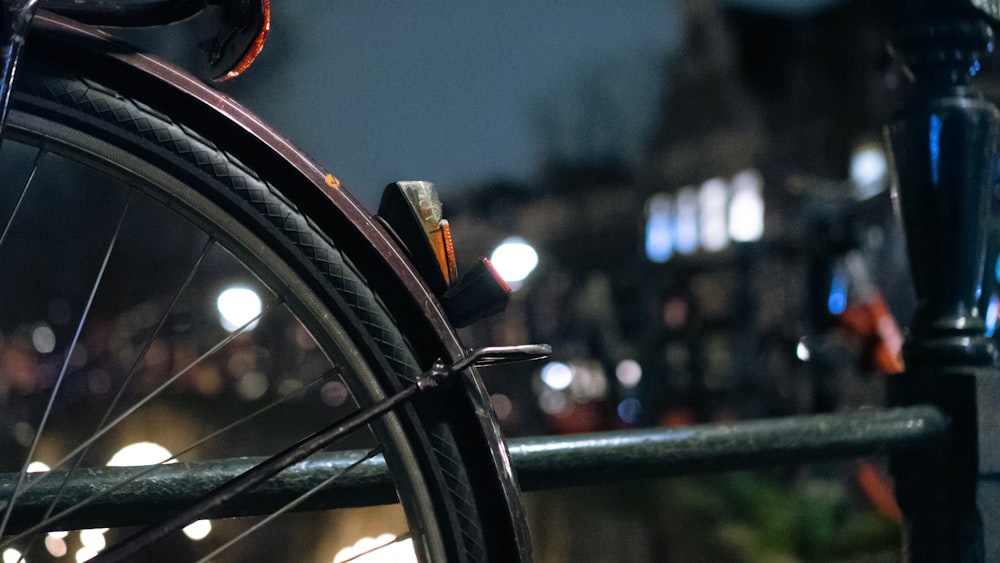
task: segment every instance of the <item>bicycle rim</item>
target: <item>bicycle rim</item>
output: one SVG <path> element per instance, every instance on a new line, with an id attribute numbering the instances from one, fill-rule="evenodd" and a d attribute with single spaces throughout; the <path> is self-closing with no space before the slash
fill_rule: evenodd
<path id="1" fill-rule="evenodd" d="M 1 217 L 7 224 L 0 247 L 0 273 L 8 290 L 0 307 L 4 388 L 5 450 L 31 454 L 27 460 L 5 455 L 5 470 L 25 469 L 28 462 L 42 460 L 65 469 L 106 463 L 124 444 L 173 442 L 166 449 L 187 459 L 265 454 L 276 448 L 274 426 L 282 426 L 284 440 L 293 441 L 322 423 L 393 392 L 418 373 L 421 364 L 379 299 L 347 259 L 276 188 L 261 181 L 249 168 L 188 128 L 147 107 L 96 84 L 45 72 L 23 77 L 2 155 L 4 167 L 30 162 L 26 170 L 8 170 Z M 372 423 L 372 432 L 350 438 L 346 447 L 383 452 L 391 469 L 408 523 L 403 530 L 386 530 L 392 538 L 409 539 L 423 560 L 485 561 L 498 555 L 487 548 L 473 481 L 467 474 L 453 425 L 439 405 L 416 405 Z M 327 531 L 302 532 L 302 517 L 282 530 L 277 524 L 211 560 L 333 558 L 323 540 Z M 93 548 L 117 534 L 109 530 L 101 540 L 45 535 L 5 542 L 31 562 L 65 548 Z M 259 419 L 187 453 L 197 438 L 178 440 L 192 426 L 204 437 L 258 409 L 270 399 L 285 401 Z M 180 536 L 143 558 L 175 560 L 213 550 Z M 232 319 L 221 318 L 221 296 L 226 288 L 260 303 Z M 104 431 L 91 445 L 85 437 L 137 403 L 135 421 Z M 218 546 L 239 533 L 227 521 L 204 542 Z M 166 380 L 174 383 L 147 403 L 137 391 L 157 390 Z M 130 111 L 126 127 L 100 118 Z M 149 141 L 148 128 L 162 127 L 154 147 Z"/>

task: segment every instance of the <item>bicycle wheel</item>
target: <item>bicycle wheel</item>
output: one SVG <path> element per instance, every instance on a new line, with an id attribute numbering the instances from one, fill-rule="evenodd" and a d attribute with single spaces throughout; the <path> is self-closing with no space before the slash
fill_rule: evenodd
<path id="1" fill-rule="evenodd" d="M 14 533 L 67 510 L 62 485 L 50 487 L 53 499 L 27 515 L 22 503 L 45 477 L 24 477 L 30 462 L 43 461 L 56 477 L 146 448 L 138 463 L 150 464 L 180 453 L 184 460 L 266 455 L 358 407 L 368 406 L 409 384 L 437 358 L 454 359 L 462 351 L 439 310 L 394 246 L 342 191 L 317 192 L 316 168 L 231 101 L 202 89 L 192 93 L 194 80 L 163 64 L 104 42 L 92 31 L 53 16 L 41 15 L 18 80 L 0 161 L 6 186 L 0 195 L 0 288 L 0 363 L 3 470 L 17 475 L 3 492 L 4 557 L 44 560 L 79 547 L 82 559 L 122 534 L 103 527 L 136 523 L 148 515 L 111 511 L 79 537 L 48 533 L 22 538 Z M 515 487 L 481 388 L 473 373 L 465 375 L 376 420 L 342 446 L 385 457 L 406 522 L 403 530 L 389 530 L 392 545 L 411 540 L 415 554 L 424 561 L 515 561 L 530 557 Z M 327 537 L 359 524 L 338 512 L 336 516 L 295 516 L 287 524 L 273 524 L 211 560 L 334 560 Z M 172 536 L 142 554 L 143 560 L 199 559 L 242 533 L 239 523 L 224 521 L 201 543 Z M 50 531 L 74 520 L 71 513 L 43 527 Z"/>

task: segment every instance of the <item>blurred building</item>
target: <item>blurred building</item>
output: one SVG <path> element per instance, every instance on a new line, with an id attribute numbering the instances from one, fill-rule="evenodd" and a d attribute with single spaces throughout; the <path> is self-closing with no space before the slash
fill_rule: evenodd
<path id="1" fill-rule="evenodd" d="M 466 262 L 516 235 L 538 250 L 538 268 L 514 295 L 509 312 L 475 329 L 474 342 L 551 342 L 556 350 L 554 387 L 538 365 L 531 375 L 486 375 L 514 432 L 576 431 L 833 410 L 881 401 L 881 373 L 899 345 L 898 324 L 905 322 L 913 305 L 897 226 L 893 220 L 886 160 L 879 129 L 904 95 L 906 74 L 889 56 L 872 10 L 865 3 L 847 2 L 804 14 L 760 11 L 754 2 L 731 4 L 692 0 L 684 3 L 684 37 L 680 54 L 665 67 L 670 83 L 643 158 L 595 150 L 586 162 L 555 153 L 531 185 L 504 183 L 481 186 L 447 208 Z"/>

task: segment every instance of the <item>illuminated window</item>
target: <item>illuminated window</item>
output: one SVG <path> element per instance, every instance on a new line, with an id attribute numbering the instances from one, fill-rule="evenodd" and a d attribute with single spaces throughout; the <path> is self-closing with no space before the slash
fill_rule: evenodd
<path id="1" fill-rule="evenodd" d="M 718 177 L 704 182 L 699 190 L 698 199 L 700 210 L 700 242 L 704 249 L 710 251 L 717 251 L 726 247 L 729 242 L 727 220 L 728 186 L 726 182 Z"/>
<path id="2" fill-rule="evenodd" d="M 737 242 L 750 242 L 760 240 L 764 232 L 764 203 L 762 193 L 762 179 L 757 171 L 750 170 L 741 172 L 733 177 L 732 184 L 733 193 L 729 206 L 729 213 L 728 232 L 731 239 Z"/>
<path id="3" fill-rule="evenodd" d="M 657 194 L 651 198 L 648 205 L 646 231 L 646 254 L 650 261 L 657 263 L 666 263 L 673 255 L 674 243 L 672 209 L 672 202 L 670 196 L 665 194 Z"/>
<path id="4" fill-rule="evenodd" d="M 679 253 L 688 254 L 694 252 L 698 246 L 698 192 L 692 187 L 685 187 L 678 191 L 676 198 L 676 230 L 675 247 Z"/>

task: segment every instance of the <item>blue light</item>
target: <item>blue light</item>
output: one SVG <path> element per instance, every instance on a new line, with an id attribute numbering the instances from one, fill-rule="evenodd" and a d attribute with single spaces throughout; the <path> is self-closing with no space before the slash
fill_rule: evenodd
<path id="1" fill-rule="evenodd" d="M 971 76 L 975 76 L 981 68 L 981 64 L 978 60 L 974 61 L 969 70 L 969 72 Z"/>
<path id="2" fill-rule="evenodd" d="M 650 261 L 657 263 L 666 263 L 672 256 L 674 247 L 673 222 L 671 215 L 671 204 L 669 198 L 665 196 L 659 195 L 653 197 L 650 202 L 646 227 L 646 254 Z"/>
<path id="3" fill-rule="evenodd" d="M 1000 255 L 998 255 L 998 256 L 995 263 L 995 276 L 998 282 L 999 280 L 1000 282 Z"/>
<path id="4" fill-rule="evenodd" d="M 939 180 L 940 141 L 942 122 L 940 115 L 933 114 L 930 119 L 929 138 L 929 142 L 930 160 L 932 181 L 936 184 Z"/>
<path id="5" fill-rule="evenodd" d="M 998 312 L 1000 312 L 1000 299 L 995 295 L 991 297 L 986 313 L 986 337 L 992 337 L 995 333 L 998 322 Z"/>
<path id="6" fill-rule="evenodd" d="M 621 420 L 629 424 L 634 424 L 638 421 L 642 411 L 642 406 L 638 399 L 631 397 L 623 400 L 618 404 L 617 411 Z"/>
<path id="7" fill-rule="evenodd" d="M 831 283 L 830 292 L 828 298 L 828 310 L 831 314 L 836 315 L 843 313 L 847 306 L 848 279 L 845 271 L 839 268 L 833 272 Z"/>

